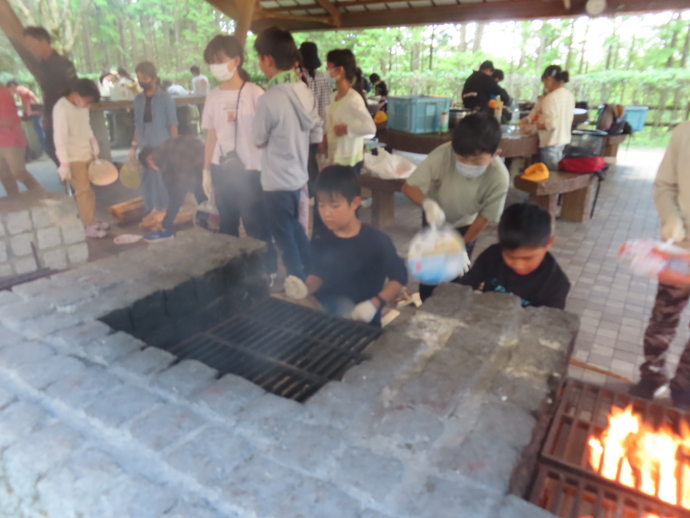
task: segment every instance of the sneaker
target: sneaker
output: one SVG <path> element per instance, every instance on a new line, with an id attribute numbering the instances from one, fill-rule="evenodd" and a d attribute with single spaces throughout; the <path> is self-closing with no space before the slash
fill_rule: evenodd
<path id="1" fill-rule="evenodd" d="M 632 396 L 649 400 L 653 400 L 656 395 L 666 389 L 667 384 L 662 383 L 661 385 L 659 382 L 649 378 L 642 378 L 637 384 L 632 386 L 628 393 Z"/>
<path id="2" fill-rule="evenodd" d="M 108 231 L 110 228 L 110 224 L 99 220 L 97 220 L 92 224 L 95 226 L 99 229 L 104 231 Z"/>
<path id="3" fill-rule="evenodd" d="M 155 231 L 145 235 L 143 239 L 149 243 L 162 241 L 171 239 L 175 238 L 173 232 L 168 231 L 162 229 Z"/>
<path id="4" fill-rule="evenodd" d="M 106 232 L 103 230 L 97 227 L 95 223 L 85 227 L 85 236 L 93 238 L 102 238 L 106 237 Z"/>

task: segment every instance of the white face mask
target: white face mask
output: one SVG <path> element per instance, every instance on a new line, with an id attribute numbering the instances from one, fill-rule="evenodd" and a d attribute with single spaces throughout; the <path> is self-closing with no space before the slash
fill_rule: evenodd
<path id="1" fill-rule="evenodd" d="M 223 82 L 227 81 L 233 78 L 235 73 L 236 68 L 231 71 L 228 70 L 228 63 L 223 63 L 219 64 L 213 64 L 209 65 L 211 71 L 215 78 L 220 81 Z"/>
<path id="2" fill-rule="evenodd" d="M 486 170 L 489 165 L 483 165 L 476 166 L 472 165 L 468 165 L 456 160 L 455 166 L 458 173 L 459 173 L 464 177 L 468 179 L 473 179 L 478 177 L 482 175 Z"/>

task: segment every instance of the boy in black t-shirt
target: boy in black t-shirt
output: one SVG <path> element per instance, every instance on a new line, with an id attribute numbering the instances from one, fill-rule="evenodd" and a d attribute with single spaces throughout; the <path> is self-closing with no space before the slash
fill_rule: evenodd
<path id="1" fill-rule="evenodd" d="M 549 213 L 537 205 L 520 203 L 512 205 L 505 209 L 498 226 L 499 243 L 489 247 L 479 256 L 470 270 L 459 282 L 475 289 L 481 288 L 483 292 L 503 292 L 520 296 L 523 306 L 546 306 L 564 310 L 570 286 L 569 280 L 549 251 L 555 239 L 552 235 L 552 221 Z"/>
<path id="2" fill-rule="evenodd" d="M 324 231 L 313 237 L 311 244 L 311 270 L 305 282 L 292 275 L 285 280 L 286 296 L 297 301 L 313 294 L 329 313 L 380 326 L 381 309 L 389 302 L 393 300 L 408 280 L 406 267 L 388 235 L 358 221 L 356 212 L 361 203 L 361 192 L 357 177 L 349 167 L 336 165 L 325 168 L 319 175 L 316 185 L 316 197 L 320 216 L 328 231 Z"/>

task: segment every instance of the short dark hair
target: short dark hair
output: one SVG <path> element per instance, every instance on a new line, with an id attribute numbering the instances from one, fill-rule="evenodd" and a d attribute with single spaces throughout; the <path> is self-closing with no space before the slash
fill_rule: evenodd
<path id="1" fill-rule="evenodd" d="M 528 203 L 517 203 L 507 207 L 501 217 L 498 227 L 498 237 L 501 248 L 507 250 L 513 250 L 524 247 L 535 248 L 546 246 L 552 235 L 552 221 L 550 213 L 536 204 Z"/>
<path id="2" fill-rule="evenodd" d="M 291 33 L 274 26 L 263 30 L 257 37 L 254 44 L 254 48 L 260 56 L 269 56 L 273 58 L 276 68 L 283 71 L 291 70 L 300 59 L 299 53 Z"/>
<path id="3" fill-rule="evenodd" d="M 24 36 L 33 38 L 37 40 L 44 41 L 50 44 L 53 42 L 48 32 L 45 28 L 37 26 L 29 26 L 24 28 L 23 33 Z"/>
<path id="4" fill-rule="evenodd" d="M 499 81 L 503 81 L 505 77 L 505 75 L 503 71 L 499 69 L 494 69 L 493 73 L 492 74 L 492 78 L 493 78 Z"/>
<path id="5" fill-rule="evenodd" d="M 137 74 L 141 73 L 155 80 L 158 76 L 156 66 L 152 62 L 148 61 L 144 61 L 137 64 L 135 68 L 135 73 Z"/>
<path id="6" fill-rule="evenodd" d="M 483 153 L 487 153 L 493 155 L 498 150 L 500 143 L 502 134 L 500 125 L 494 117 L 482 112 L 469 114 L 458 122 L 453 132 L 452 141 L 452 147 L 454 152 L 461 156 L 474 156 Z"/>
<path id="7" fill-rule="evenodd" d="M 13 86 L 19 86 L 18 80 L 12 79 L 6 83 L 6 87 L 9 88 Z"/>
<path id="8" fill-rule="evenodd" d="M 150 146 L 145 146 L 147 147 L 142 148 L 138 155 L 139 162 L 140 162 L 142 166 L 148 168 L 149 166 L 147 159 L 153 154 L 154 150 L 154 148 Z"/>
<path id="9" fill-rule="evenodd" d="M 569 83 L 569 72 L 562 70 L 561 66 L 555 65 L 549 65 L 545 70 L 541 78 L 543 80 L 548 77 L 553 77 L 556 81 L 564 83 Z"/>
<path id="10" fill-rule="evenodd" d="M 379 81 L 381 78 L 378 74 L 374 73 L 372 74 L 371 74 L 369 78 L 371 82 L 371 83 L 375 83 Z"/>
<path id="11" fill-rule="evenodd" d="M 95 82 L 87 78 L 81 78 L 74 81 L 70 87 L 68 93 L 75 92 L 84 98 L 91 98 L 94 103 L 99 102 L 101 97 L 99 88 Z"/>
<path id="12" fill-rule="evenodd" d="M 361 196 L 361 189 L 357 175 L 354 172 L 351 167 L 340 165 L 331 165 L 322 170 L 318 177 L 316 184 L 316 193 L 323 193 L 329 196 L 343 196 L 350 204 L 356 197 Z"/>
<path id="13" fill-rule="evenodd" d="M 493 73 L 494 69 L 494 65 L 492 61 L 489 60 L 485 60 L 487 61 L 482 62 L 479 68 L 480 71 L 487 70 L 491 70 Z"/>
<path id="14" fill-rule="evenodd" d="M 189 68 L 191 69 L 189 69 L 192 74 L 200 74 L 200 68 L 196 65 L 194 65 Z"/>

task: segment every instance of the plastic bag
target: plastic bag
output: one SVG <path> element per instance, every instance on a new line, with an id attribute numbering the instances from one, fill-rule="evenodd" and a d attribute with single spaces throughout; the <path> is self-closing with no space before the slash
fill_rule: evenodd
<path id="1" fill-rule="evenodd" d="M 194 220 L 195 227 L 203 228 L 212 232 L 219 232 L 220 226 L 220 217 L 214 201 L 213 199 L 208 199 L 198 205 Z"/>
<path id="2" fill-rule="evenodd" d="M 364 166 L 371 171 L 373 175 L 385 179 L 403 179 L 407 178 L 413 173 L 416 168 L 414 164 L 402 156 L 389 154 L 385 149 L 379 149 L 377 156 L 370 154 L 365 154 L 364 159 Z"/>
<path id="3" fill-rule="evenodd" d="M 424 284 L 434 285 L 444 282 L 448 282 L 458 277 L 463 271 L 466 265 L 467 256 L 464 241 L 460 235 L 453 229 L 449 227 L 438 229 L 432 226 L 421 230 L 411 241 L 408 257 L 408 268 L 411 274 L 420 282 Z"/>
<path id="4" fill-rule="evenodd" d="M 647 239 L 641 239 L 626 242 L 620 248 L 618 254 L 619 259 L 630 268 L 633 273 L 667 284 L 678 286 L 690 285 L 690 252 L 682 248 L 670 244 Z"/>

